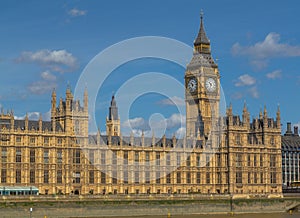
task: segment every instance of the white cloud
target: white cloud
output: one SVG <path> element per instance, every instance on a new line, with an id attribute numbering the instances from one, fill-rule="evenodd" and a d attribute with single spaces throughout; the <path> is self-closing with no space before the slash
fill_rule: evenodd
<path id="1" fill-rule="evenodd" d="M 47 71 L 41 73 L 41 78 L 46 81 L 56 81 L 57 77 L 56 79 L 56 76 Z"/>
<path id="2" fill-rule="evenodd" d="M 253 87 L 249 89 L 248 88 L 248 93 L 254 98 L 259 98 L 259 93 L 256 86 Z"/>
<path id="3" fill-rule="evenodd" d="M 162 100 L 158 102 L 159 104 L 164 105 L 170 105 L 181 106 L 185 106 L 185 100 L 182 98 L 177 96 L 173 96 L 173 97 L 165 99 Z"/>
<path id="4" fill-rule="evenodd" d="M 122 123 L 123 130 L 121 131 L 125 134 L 124 135 L 132 133 L 137 136 L 141 136 L 143 132 L 145 136 L 151 137 L 153 132 L 154 132 L 156 136 L 161 136 L 166 133 L 167 130 L 172 130 L 175 128 L 179 128 L 176 130 L 174 130 L 175 134 L 180 135 L 180 131 L 183 131 L 185 128 L 185 123 L 186 117 L 182 115 L 175 113 L 177 114 L 172 114 L 169 118 L 159 119 L 152 119 L 149 121 L 141 117 L 137 117 L 132 119 L 130 119 Z"/>
<path id="5" fill-rule="evenodd" d="M 83 16 L 87 14 L 87 11 L 85 10 L 81 10 L 74 8 L 70 10 L 69 9 L 68 14 L 73 17 Z"/>
<path id="6" fill-rule="evenodd" d="M 256 82 L 255 78 L 254 78 L 247 74 L 243 74 L 245 75 L 241 75 L 238 79 L 238 80 L 235 84 L 235 86 L 239 87 L 240 86 L 250 86 L 255 84 Z"/>
<path id="7" fill-rule="evenodd" d="M 34 82 L 28 85 L 27 90 L 32 94 L 41 95 L 47 93 L 48 93 L 57 87 L 57 80 L 56 76 L 47 71 L 41 73 L 41 80 Z"/>
<path id="8" fill-rule="evenodd" d="M 273 79 L 274 80 L 280 78 L 281 78 L 282 75 L 281 72 L 282 74 L 281 70 L 276 70 L 272 72 L 267 74 L 266 73 L 266 77 L 269 79 Z"/>
<path id="9" fill-rule="evenodd" d="M 275 57 L 293 57 L 300 56 L 300 46 L 295 46 L 280 42 L 280 35 L 276 33 L 270 32 L 262 42 L 257 42 L 256 44 L 249 46 L 242 46 L 238 43 L 235 43 L 232 47 L 232 54 L 235 55 L 240 55 L 249 56 L 252 61 L 250 62 L 253 64 L 258 67 L 265 67 L 267 64 L 267 59 Z"/>
<path id="10" fill-rule="evenodd" d="M 61 72 L 61 73 L 69 71 L 76 69 L 78 65 L 77 60 L 73 55 L 65 50 L 54 50 L 52 51 L 44 49 L 39 51 L 33 52 L 28 51 L 22 52 L 21 56 L 16 60 L 19 62 L 31 62 L 36 63 L 49 68 L 54 71 Z"/>
<path id="11" fill-rule="evenodd" d="M 131 128 L 135 129 L 133 128 L 139 128 L 145 125 L 145 120 L 141 117 L 135 117 L 137 118 L 130 119 L 124 122 L 123 122 L 122 126 Z"/>

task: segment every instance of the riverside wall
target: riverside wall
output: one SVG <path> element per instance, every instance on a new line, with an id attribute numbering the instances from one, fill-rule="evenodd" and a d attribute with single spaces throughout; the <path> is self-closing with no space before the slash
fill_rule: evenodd
<path id="1" fill-rule="evenodd" d="M 72 217 L 110 217 L 114 216 L 119 217 L 123 216 L 127 217 L 153 215 L 168 216 L 168 214 L 175 215 L 210 214 L 245 213 L 278 213 L 285 212 L 289 208 L 300 204 L 300 197 L 271 199 L 267 198 L 233 199 L 228 196 L 192 196 L 142 196 L 138 197 L 134 196 L 96 196 L 91 197 L 83 196 L 50 196 L 20 197 L 2 197 L 0 200 L 0 217 L 6 218 L 11 217 L 30 217 L 30 208 L 32 208 L 31 218 Z"/>

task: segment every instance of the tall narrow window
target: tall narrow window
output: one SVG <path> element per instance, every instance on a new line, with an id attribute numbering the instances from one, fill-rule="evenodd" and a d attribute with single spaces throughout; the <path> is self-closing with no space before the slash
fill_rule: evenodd
<path id="1" fill-rule="evenodd" d="M 241 184 L 242 184 L 242 172 L 241 171 L 237 171 L 236 174 L 236 183 Z"/>
<path id="2" fill-rule="evenodd" d="M 181 166 L 181 154 L 179 153 L 177 153 L 177 166 Z"/>
<path id="3" fill-rule="evenodd" d="M 128 165 L 128 151 L 124 151 L 123 157 L 124 157 L 123 163 L 125 164 L 123 165 Z"/>
<path id="4" fill-rule="evenodd" d="M 176 180 L 177 184 L 181 184 L 181 172 L 177 172 L 176 176 Z"/>
<path id="5" fill-rule="evenodd" d="M 189 172 L 187 172 L 186 177 L 187 181 L 186 182 L 187 184 L 191 184 L 191 173 Z"/>
<path id="6" fill-rule="evenodd" d="M 101 184 L 106 184 L 106 174 L 103 172 L 101 172 Z"/>
<path id="7" fill-rule="evenodd" d="M 2 163 L 6 163 L 7 161 L 7 148 L 6 147 L 2 147 L 1 158 Z"/>
<path id="8" fill-rule="evenodd" d="M 171 183 L 171 174 L 167 174 L 166 179 L 166 183 L 169 184 Z"/>
<path id="9" fill-rule="evenodd" d="M 186 162 L 186 164 L 189 168 L 191 165 L 191 156 L 188 156 Z"/>
<path id="10" fill-rule="evenodd" d="M 57 170 L 57 182 L 58 184 L 62 184 L 62 170 Z"/>
<path id="11" fill-rule="evenodd" d="M 35 182 L 35 170 L 30 170 L 30 183 L 34 184 Z"/>
<path id="12" fill-rule="evenodd" d="M 21 148 L 16 148 L 16 162 L 19 162 L 20 164 L 22 157 L 22 155 Z"/>
<path id="13" fill-rule="evenodd" d="M 207 172 L 206 175 L 206 183 L 209 184 L 210 184 L 210 172 Z"/>
<path id="14" fill-rule="evenodd" d="M 160 173 L 158 170 L 156 173 L 156 184 L 160 184 L 161 182 Z"/>
<path id="15" fill-rule="evenodd" d="M 140 174 L 139 176 L 139 171 L 135 171 L 134 175 L 135 173 L 135 184 L 139 184 L 139 180 Z"/>
<path id="16" fill-rule="evenodd" d="M 47 164 L 49 163 L 49 149 L 44 149 L 44 163 Z"/>
<path id="17" fill-rule="evenodd" d="M 196 166 L 199 167 L 201 166 L 201 162 L 199 161 L 201 161 L 200 156 L 200 154 L 197 154 L 196 161 Z"/>
<path id="18" fill-rule="evenodd" d="M 44 183 L 47 184 L 49 183 L 49 170 L 44 170 Z"/>
<path id="19" fill-rule="evenodd" d="M 146 161 L 146 165 L 149 165 L 150 161 L 150 154 L 151 153 L 147 152 L 146 152 L 145 156 L 146 154 L 145 161 Z"/>
<path id="20" fill-rule="evenodd" d="M 81 154 L 79 149 L 75 149 L 77 150 L 74 150 L 74 154 L 73 158 L 74 156 L 73 163 L 78 164 L 82 163 L 81 162 Z"/>
<path id="21" fill-rule="evenodd" d="M 156 165 L 159 166 L 160 166 L 160 154 L 158 151 L 156 154 Z"/>
<path id="22" fill-rule="evenodd" d="M 35 163 L 35 149 L 30 149 L 30 163 Z"/>
<path id="23" fill-rule="evenodd" d="M 1 169 L 1 183 L 6 183 L 7 179 L 7 173 L 6 169 Z"/>
<path id="24" fill-rule="evenodd" d="M 57 163 L 62 163 L 62 149 L 57 149 Z"/>
<path id="25" fill-rule="evenodd" d="M 105 165 L 106 163 L 106 155 L 105 151 L 102 151 L 101 154 L 101 165 Z"/>
<path id="26" fill-rule="evenodd" d="M 81 180 L 81 177 L 80 172 L 75 172 L 75 182 L 76 184 L 80 184 Z"/>
<path id="27" fill-rule="evenodd" d="M 90 184 L 94 184 L 94 171 L 89 171 L 89 182 Z"/>
<path id="28" fill-rule="evenodd" d="M 150 184 L 150 180 L 151 180 L 150 176 L 150 172 L 148 171 L 146 171 L 145 174 L 145 178 L 146 182 L 145 180 L 146 184 Z"/>
<path id="29" fill-rule="evenodd" d="M 90 164 L 94 164 L 95 160 L 94 162 L 94 150 L 90 150 L 89 153 L 89 160 Z"/>
<path id="30" fill-rule="evenodd" d="M 19 183 L 17 184 L 21 183 L 21 170 L 17 169 L 19 170 L 16 170 L 16 183 Z"/>
<path id="31" fill-rule="evenodd" d="M 197 184 L 200 184 L 201 182 L 201 176 L 200 172 L 197 172 Z"/>
<path id="32" fill-rule="evenodd" d="M 171 165 L 171 158 L 169 153 L 167 154 L 166 155 L 166 165 L 169 166 Z"/>
<path id="33" fill-rule="evenodd" d="M 124 171 L 123 172 L 123 180 L 124 184 L 128 184 L 128 171 L 126 170 Z"/>

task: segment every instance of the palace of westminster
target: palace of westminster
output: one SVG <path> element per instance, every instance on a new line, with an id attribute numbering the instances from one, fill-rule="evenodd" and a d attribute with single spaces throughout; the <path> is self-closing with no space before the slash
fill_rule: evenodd
<path id="1" fill-rule="evenodd" d="M 122 136 L 116 98 L 112 98 L 108 116 L 106 120 L 106 136 L 99 134 L 89 135 L 88 91 L 84 92 L 83 102 L 75 100 L 69 87 L 64 99 L 57 100 L 56 91 L 52 92 L 51 111 L 51 121 L 43 121 L 41 117 L 38 121 L 29 120 L 27 115 L 24 120 L 15 120 L 13 112 L 3 113 L 0 116 L 0 188 L 16 186 L 25 187 L 36 187 L 40 194 L 152 194 L 185 194 L 189 193 L 214 194 L 230 194 L 234 196 L 247 197 L 254 195 L 262 195 L 272 197 L 282 197 L 282 179 L 281 120 L 279 107 L 275 118 L 269 118 L 266 108 L 252 121 L 245 105 L 241 117 L 233 114 L 231 105 L 227 108 L 226 116 L 219 116 L 220 92 L 220 76 L 218 67 L 211 55 L 210 41 L 206 35 L 202 16 L 200 29 L 194 44 L 194 51 L 192 59 L 187 66 L 185 74 L 186 130 L 186 136 L 182 139 L 161 137 L 160 139 L 148 137 Z"/>

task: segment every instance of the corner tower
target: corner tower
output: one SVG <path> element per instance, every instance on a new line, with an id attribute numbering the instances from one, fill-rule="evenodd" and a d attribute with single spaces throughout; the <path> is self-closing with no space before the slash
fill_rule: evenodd
<path id="1" fill-rule="evenodd" d="M 112 136 L 120 136 L 120 120 L 118 114 L 118 109 L 115 98 L 116 97 L 112 96 L 111 105 L 109 108 L 109 115 L 106 120 L 106 131 L 107 135 Z"/>
<path id="2" fill-rule="evenodd" d="M 220 76 L 217 64 L 215 62 L 211 54 L 211 48 L 210 41 L 207 36 L 204 28 L 203 13 L 201 13 L 200 29 L 194 43 L 194 51 L 192 59 L 187 66 L 185 74 L 185 85 L 186 89 L 185 93 L 186 109 L 186 133 L 187 137 L 196 137 L 200 132 L 200 136 L 207 139 L 209 136 L 213 126 L 219 116 L 220 86 Z"/>

